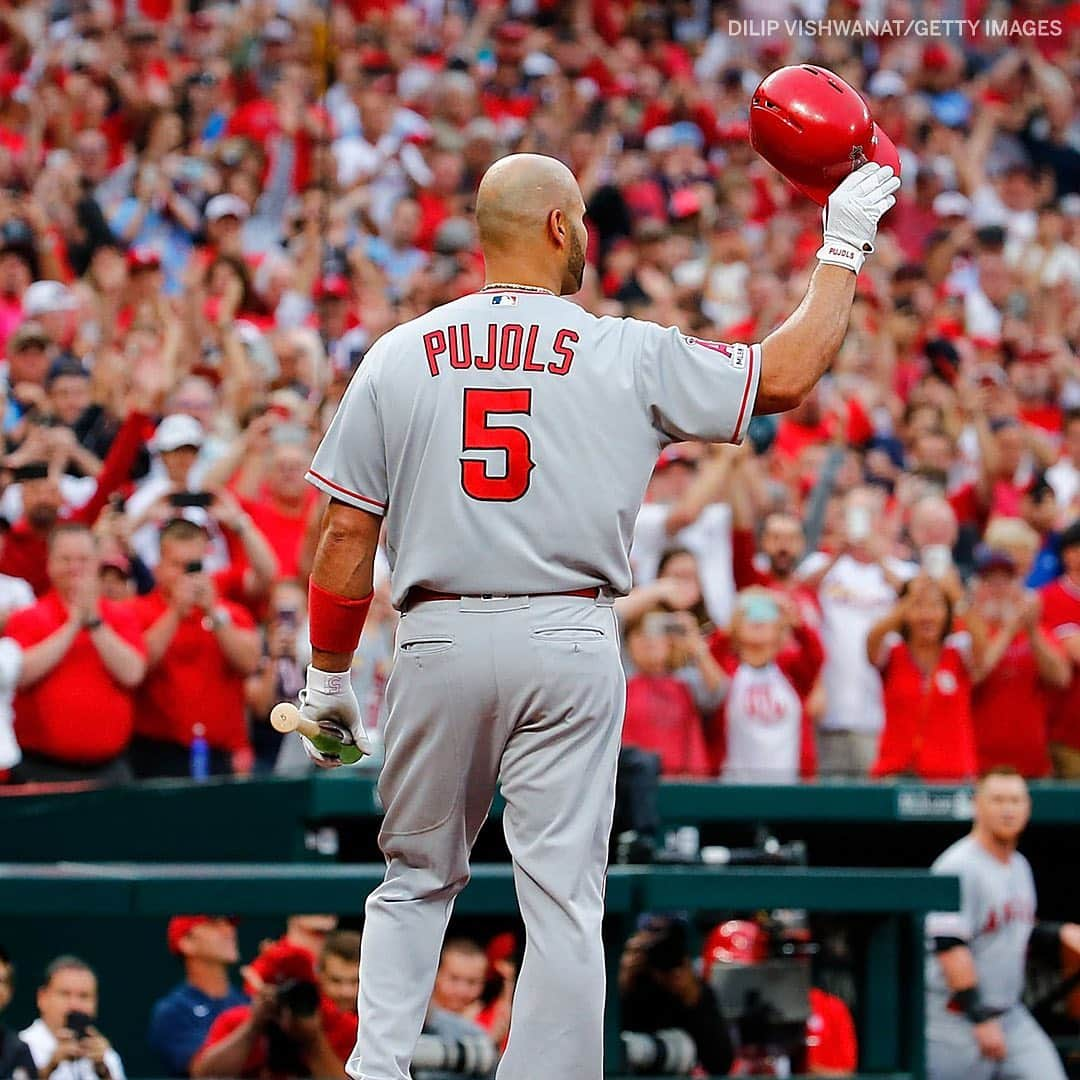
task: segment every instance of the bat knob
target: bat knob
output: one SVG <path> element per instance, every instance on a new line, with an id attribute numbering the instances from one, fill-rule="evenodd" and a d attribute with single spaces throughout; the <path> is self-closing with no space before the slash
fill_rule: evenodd
<path id="1" fill-rule="evenodd" d="M 300 725 L 301 716 L 298 708 L 293 704 L 286 702 L 281 702 L 273 708 L 270 715 L 271 726 L 279 733 L 286 734 L 296 731 Z"/>

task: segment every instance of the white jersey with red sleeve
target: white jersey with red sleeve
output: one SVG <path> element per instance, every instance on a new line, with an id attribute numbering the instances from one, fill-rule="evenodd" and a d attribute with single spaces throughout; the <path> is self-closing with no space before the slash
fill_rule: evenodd
<path id="1" fill-rule="evenodd" d="M 816 682 L 824 660 L 820 639 L 813 627 L 801 623 L 794 631 L 774 662 L 758 668 L 741 661 L 725 631 L 714 632 L 709 649 L 730 678 L 713 741 L 713 756 L 725 781 L 748 783 L 791 783 L 814 774 L 816 766 L 812 722 L 806 710 L 806 700 Z"/>
<path id="2" fill-rule="evenodd" d="M 628 555 L 634 522 L 659 450 L 673 440 L 741 441 L 752 414 L 760 375 L 760 347 L 700 342 L 671 329 L 632 319 L 599 318 L 547 291 L 489 287 L 393 329 L 372 346 L 350 385 L 311 465 L 308 480 L 338 500 L 386 517 L 394 605 L 401 606 L 411 586 L 464 595 L 549 593 L 596 586 L 624 595 L 632 585 Z"/>

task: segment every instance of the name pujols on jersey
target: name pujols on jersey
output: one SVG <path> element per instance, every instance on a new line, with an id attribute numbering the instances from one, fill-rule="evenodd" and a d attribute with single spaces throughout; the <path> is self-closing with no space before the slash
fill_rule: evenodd
<path id="1" fill-rule="evenodd" d="M 562 327 L 552 334 L 549 328 L 542 332 L 540 324 L 523 325 L 511 322 L 482 325 L 461 323 L 430 331 L 422 337 L 430 374 L 435 378 L 444 370 L 455 369 L 520 371 L 565 376 L 570 372 L 575 355 L 574 347 L 579 341 L 578 332 Z"/>

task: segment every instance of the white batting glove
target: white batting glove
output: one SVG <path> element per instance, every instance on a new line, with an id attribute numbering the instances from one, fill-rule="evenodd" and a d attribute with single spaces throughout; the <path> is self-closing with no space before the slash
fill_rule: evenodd
<path id="1" fill-rule="evenodd" d="M 371 744 L 362 723 L 358 701 L 352 688 L 350 672 L 334 673 L 325 672 L 308 665 L 306 685 L 299 695 L 300 711 L 303 717 L 319 722 L 329 722 L 348 731 L 352 736 L 358 748 L 365 754 L 371 754 Z M 306 737 L 301 736 L 302 745 L 309 758 L 320 768 L 338 768 L 342 763 L 337 756 L 321 752 Z"/>
<path id="2" fill-rule="evenodd" d="M 824 241 L 816 256 L 820 262 L 841 266 L 859 274 L 867 253 L 873 253 L 878 222 L 895 203 L 895 193 L 902 183 L 890 167 L 868 162 L 844 179 L 830 195 L 823 213 Z"/>

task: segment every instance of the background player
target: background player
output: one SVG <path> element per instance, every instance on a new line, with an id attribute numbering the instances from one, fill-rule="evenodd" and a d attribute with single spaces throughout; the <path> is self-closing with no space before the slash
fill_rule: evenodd
<path id="1" fill-rule="evenodd" d="M 948 848 L 933 864 L 931 872 L 959 876 L 961 884 L 961 911 L 929 915 L 926 926 L 932 953 L 928 961 L 927 1050 L 928 1080 L 1064 1080 L 1065 1073 L 1051 1041 L 1021 1002 L 1028 945 L 1046 948 L 1056 957 L 1062 945 L 1072 950 L 1080 949 L 1080 924 L 1036 922 L 1036 893 L 1030 865 L 1016 847 L 1030 816 L 1030 799 L 1024 778 L 1010 766 L 990 769 L 977 784 L 974 802 L 974 825 L 971 833 Z"/>
<path id="2" fill-rule="evenodd" d="M 492 165 L 479 186 L 476 211 L 488 286 L 391 331 L 367 353 L 314 459 L 308 478 L 333 498 L 323 522 L 310 583 L 311 664 L 302 702 L 309 719 L 345 715 L 362 746 L 366 741 L 347 674 L 371 596 L 373 558 L 385 514 L 394 606 L 401 610 L 379 789 L 385 812 L 379 843 L 388 862 L 386 880 L 367 900 L 361 974 L 359 1042 L 347 1070 L 357 1080 L 405 1080 L 426 1010 L 452 900 L 469 879 L 468 858 L 499 781 L 506 803 L 503 821 L 528 938 L 500 1080 L 546 1075 L 600 1080 L 605 970 L 600 930 L 624 687 L 611 599 L 630 590 L 630 533 L 659 449 L 676 440 L 740 441 L 753 413 L 791 409 L 814 386 L 843 342 L 859 268 L 900 183 L 889 168 L 868 163 L 837 186 L 825 210 L 825 240 L 805 300 L 760 346 L 707 344 L 646 322 L 596 317 L 561 298 L 581 288 L 587 238 L 582 194 L 570 170 L 552 158 L 515 154 Z"/>

